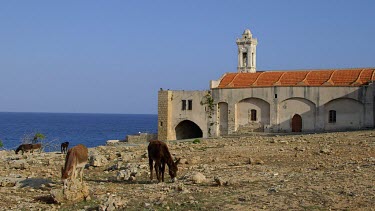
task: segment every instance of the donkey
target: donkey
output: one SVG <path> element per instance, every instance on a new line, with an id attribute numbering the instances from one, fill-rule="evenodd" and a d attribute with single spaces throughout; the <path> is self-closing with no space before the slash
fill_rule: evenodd
<path id="1" fill-rule="evenodd" d="M 61 144 L 61 153 L 63 154 L 67 153 L 69 144 L 69 142 L 64 142 L 62 143 Z"/>
<path id="2" fill-rule="evenodd" d="M 177 166 L 180 160 L 180 159 L 174 162 L 166 144 L 163 142 L 158 140 L 150 141 L 148 148 L 149 165 L 151 174 L 150 176 L 151 182 L 153 179 L 153 161 L 155 161 L 155 170 L 158 181 L 159 183 L 160 181 L 164 182 L 164 178 L 165 164 L 167 164 L 169 169 L 169 174 L 173 182 L 175 181 L 175 177 L 177 176 L 178 167 Z"/>
<path id="3" fill-rule="evenodd" d="M 76 178 L 78 174 L 77 169 L 78 168 L 80 172 L 80 181 L 82 184 L 83 180 L 83 172 L 84 168 L 88 161 L 88 149 L 84 145 L 80 144 L 76 146 L 75 146 L 68 150 L 65 161 L 65 166 L 61 168 L 62 175 L 61 179 L 63 180 L 64 184 L 64 188 L 66 188 L 68 184 L 68 179 L 71 180 Z"/>
<path id="4" fill-rule="evenodd" d="M 19 151 L 22 151 L 22 155 L 23 155 L 25 151 L 26 152 L 30 151 L 32 154 L 34 150 L 39 150 L 39 152 L 41 151 L 41 147 L 42 147 L 40 143 L 36 144 L 21 144 L 15 151 L 15 152 L 17 155 Z"/>

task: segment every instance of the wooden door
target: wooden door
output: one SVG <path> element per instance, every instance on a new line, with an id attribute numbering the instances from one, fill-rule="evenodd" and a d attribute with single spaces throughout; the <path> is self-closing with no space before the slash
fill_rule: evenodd
<path id="1" fill-rule="evenodd" d="M 302 130 L 302 119 L 300 115 L 296 114 L 295 114 L 292 119 L 292 132 L 301 132 Z"/>

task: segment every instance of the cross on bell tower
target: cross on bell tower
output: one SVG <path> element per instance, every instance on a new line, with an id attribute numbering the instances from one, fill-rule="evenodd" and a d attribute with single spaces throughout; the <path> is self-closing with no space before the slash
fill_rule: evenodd
<path id="1" fill-rule="evenodd" d="M 256 51 L 257 39 L 252 37 L 252 32 L 248 29 L 247 29 L 242 33 L 242 38 L 237 38 L 236 43 L 238 47 L 238 66 L 237 68 L 238 72 L 246 72 L 255 73 L 256 71 Z"/>

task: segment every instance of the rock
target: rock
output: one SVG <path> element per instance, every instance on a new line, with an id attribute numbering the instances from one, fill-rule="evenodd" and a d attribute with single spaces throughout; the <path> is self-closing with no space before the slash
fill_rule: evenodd
<path id="1" fill-rule="evenodd" d="M 264 163 L 265 162 L 259 159 L 257 159 L 249 158 L 247 162 L 248 164 L 255 165 L 263 165 Z"/>
<path id="2" fill-rule="evenodd" d="M 138 166 L 134 164 L 130 164 L 128 163 L 125 168 L 124 170 L 120 170 L 117 174 L 116 179 L 119 181 L 125 180 L 134 181 L 135 179 L 135 177 L 138 172 Z"/>
<path id="3" fill-rule="evenodd" d="M 198 184 L 202 183 L 206 181 L 206 177 L 201 173 L 199 172 L 197 172 L 193 174 L 191 178 L 191 179 L 194 183 Z"/>
<path id="4" fill-rule="evenodd" d="M 214 182 L 215 181 L 217 185 L 221 186 L 225 184 L 225 181 L 221 178 L 217 176 L 215 176 L 214 178 Z"/>
<path id="5" fill-rule="evenodd" d="M 16 184 L 22 179 L 18 178 L 4 177 L 0 177 L 0 187 L 12 187 L 16 186 Z"/>
<path id="6" fill-rule="evenodd" d="M 120 140 L 107 140 L 106 142 L 106 146 L 107 145 L 111 146 L 112 144 L 112 146 L 115 145 L 119 144 Z"/>
<path id="7" fill-rule="evenodd" d="M 121 153 L 121 158 L 123 162 L 127 162 L 130 161 L 136 157 L 132 154 L 131 155 L 128 151 L 128 153 Z"/>
<path id="8" fill-rule="evenodd" d="M 199 162 L 201 158 L 198 156 L 191 158 L 189 164 L 195 164 L 199 163 Z"/>
<path id="9" fill-rule="evenodd" d="M 187 159 L 182 159 L 184 158 L 180 159 L 180 164 L 188 164 L 188 163 Z"/>
<path id="10" fill-rule="evenodd" d="M 51 191 L 50 194 L 54 201 L 58 203 L 61 203 L 69 201 L 70 202 L 77 202 L 90 199 L 89 194 L 89 189 L 87 185 L 83 182 L 82 184 L 78 179 L 74 179 L 69 182 L 67 187 L 62 189 L 56 189 Z"/>
<path id="11" fill-rule="evenodd" d="M 21 170 L 29 168 L 29 165 L 26 160 L 10 160 L 8 163 L 10 168 L 19 169 Z"/>
<path id="12" fill-rule="evenodd" d="M 99 210 L 104 211 L 109 211 L 120 210 L 124 208 L 124 204 L 122 199 L 113 195 L 109 195 L 108 197 L 103 204 L 99 206 Z"/>
<path id="13" fill-rule="evenodd" d="M 98 167 L 106 165 L 108 162 L 108 160 L 104 157 L 106 156 L 100 155 L 91 155 L 89 161 L 90 159 L 90 166 Z"/>
<path id="14" fill-rule="evenodd" d="M 323 149 L 322 150 L 321 148 L 320 153 L 329 155 L 330 153 L 331 155 L 331 150 L 330 150 L 326 148 Z"/>

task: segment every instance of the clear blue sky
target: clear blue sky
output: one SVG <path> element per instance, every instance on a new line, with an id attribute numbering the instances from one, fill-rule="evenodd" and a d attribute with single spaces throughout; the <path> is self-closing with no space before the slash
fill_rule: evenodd
<path id="1" fill-rule="evenodd" d="M 4 0 L 0 5 L 0 111 L 9 112 L 60 112 L 157 114 L 157 95 L 159 88 L 178 90 L 205 90 L 209 88 L 209 81 L 218 79 L 224 72 L 235 72 L 237 65 L 237 50 L 235 39 L 241 36 L 244 29 L 249 28 L 258 40 L 257 55 L 257 70 L 283 70 L 325 68 L 375 67 L 375 1 L 370 0 L 352 1 L 327 0 L 303 1 L 299 0 L 279 1 L 222 0 L 162 1 L 88 1 L 52 1 L 48 0 L 18 1 Z"/>

